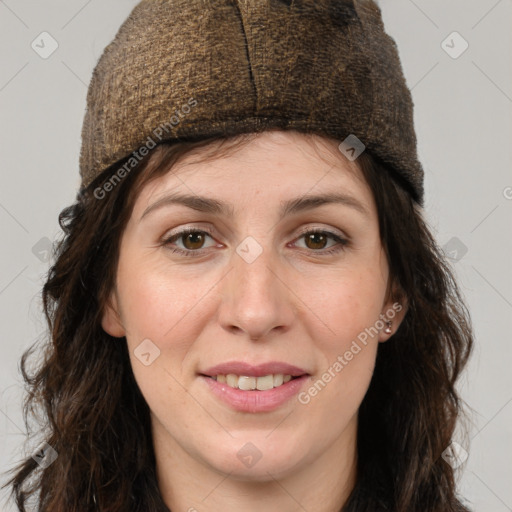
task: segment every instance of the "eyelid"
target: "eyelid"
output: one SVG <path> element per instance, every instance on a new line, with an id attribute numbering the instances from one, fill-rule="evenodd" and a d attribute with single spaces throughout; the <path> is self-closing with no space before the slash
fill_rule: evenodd
<path id="1" fill-rule="evenodd" d="M 327 227 L 316 225 L 310 225 L 304 227 L 300 229 L 296 236 L 296 238 L 311 231 L 324 231 L 340 237 L 341 238 L 348 240 L 351 238 L 343 232 L 336 228 L 332 227 Z M 162 238 L 163 241 L 167 240 L 179 234 L 190 231 L 198 231 L 205 232 L 213 237 L 215 230 L 209 226 L 199 226 L 191 225 L 184 228 L 177 228 L 177 230 L 166 233 Z"/>
<path id="2" fill-rule="evenodd" d="M 311 231 L 319 231 L 326 232 L 344 239 L 349 240 L 349 236 L 344 233 L 338 229 L 333 227 L 318 226 L 316 225 L 312 225 L 304 227 L 300 230 L 297 236 L 300 236 L 307 233 Z"/>

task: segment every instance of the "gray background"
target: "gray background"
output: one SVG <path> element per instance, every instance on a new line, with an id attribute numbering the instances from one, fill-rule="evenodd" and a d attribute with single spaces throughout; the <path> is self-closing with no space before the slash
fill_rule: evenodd
<path id="1" fill-rule="evenodd" d="M 438 240 L 450 256 L 473 317 L 477 347 L 459 388 L 465 401 L 474 409 L 469 446 L 460 441 L 470 454 L 460 478 L 459 491 L 478 512 L 512 512 L 512 374 L 510 370 L 512 318 L 512 175 L 511 171 L 512 133 L 512 0 L 380 0 L 386 31 L 396 40 L 408 84 L 413 94 L 419 155 L 426 172 L 426 216 Z M 40 309 L 40 289 L 49 264 L 46 260 L 48 244 L 60 234 L 57 219 L 60 210 L 73 202 L 78 185 L 78 160 L 87 86 L 95 63 L 137 1 L 133 0 L 8 0 L 0 1 L 0 142 L 1 146 L 0 225 L 1 254 L 0 277 L 1 352 L 0 361 L 0 472 L 7 470 L 22 453 L 23 427 L 20 407 L 22 382 L 18 369 L 20 355 L 46 329 Z M 30 45 L 39 44 L 38 52 L 51 49 L 49 36 L 39 36 L 45 30 L 58 42 L 58 49 L 45 60 Z M 5 493 L 0 495 L 0 510 L 10 512 L 14 506 L 5 502 Z M 470 47 L 460 55 L 464 42 L 452 32 L 457 31 Z"/>

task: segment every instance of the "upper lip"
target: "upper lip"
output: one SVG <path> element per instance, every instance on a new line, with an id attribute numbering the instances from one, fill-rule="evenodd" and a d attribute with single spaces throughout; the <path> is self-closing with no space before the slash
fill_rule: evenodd
<path id="1" fill-rule="evenodd" d="M 253 365 L 240 361 L 232 361 L 219 364 L 211 367 L 200 373 L 211 377 L 221 375 L 233 374 L 238 375 L 258 377 L 274 374 L 278 374 L 291 375 L 292 377 L 301 376 L 309 373 L 305 370 L 287 363 L 275 361 L 264 363 L 257 365 Z"/>

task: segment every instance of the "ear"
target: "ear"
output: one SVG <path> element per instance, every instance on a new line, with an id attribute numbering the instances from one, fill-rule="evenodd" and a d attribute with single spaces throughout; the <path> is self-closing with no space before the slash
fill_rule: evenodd
<path id="1" fill-rule="evenodd" d="M 122 323 L 119 313 L 118 303 L 115 291 L 113 291 L 110 296 L 104 309 L 102 320 L 102 327 L 105 332 L 110 335 L 114 337 L 123 337 L 126 335 L 126 331 Z"/>
<path id="2" fill-rule="evenodd" d="M 402 322 L 408 310 L 408 304 L 406 294 L 398 292 L 393 292 L 390 296 L 389 300 L 384 304 L 381 314 L 381 319 L 384 324 L 380 330 L 378 339 L 380 343 L 388 340 L 396 333 Z"/>

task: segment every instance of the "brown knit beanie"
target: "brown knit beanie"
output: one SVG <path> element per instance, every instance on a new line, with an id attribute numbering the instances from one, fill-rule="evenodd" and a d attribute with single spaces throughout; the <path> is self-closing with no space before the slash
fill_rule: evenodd
<path id="1" fill-rule="evenodd" d="M 364 149 L 381 161 L 419 204 L 423 204 L 423 171 L 417 156 L 412 99 L 404 77 L 395 42 L 384 30 L 380 8 L 371 0 L 143 0 L 133 10 L 101 57 L 93 73 L 87 97 L 87 108 L 83 125 L 80 170 L 84 189 L 108 168 L 123 163 L 124 174 L 161 141 L 198 140 L 214 136 L 226 136 L 275 128 L 290 129 L 332 137 L 340 141 L 340 150 L 349 158 Z"/>

